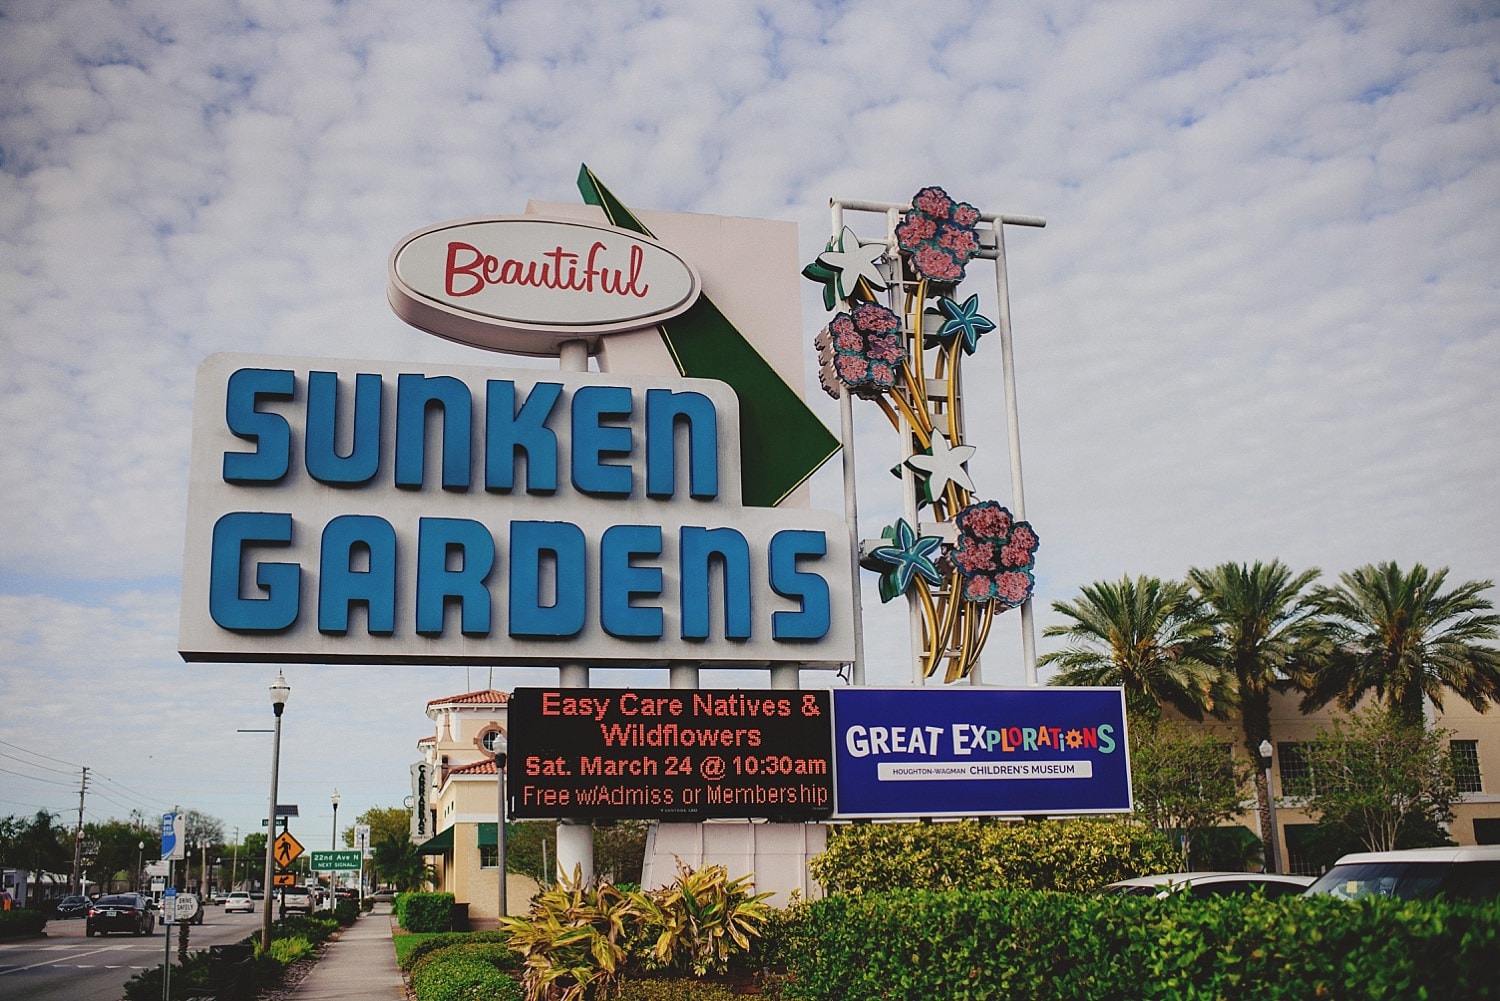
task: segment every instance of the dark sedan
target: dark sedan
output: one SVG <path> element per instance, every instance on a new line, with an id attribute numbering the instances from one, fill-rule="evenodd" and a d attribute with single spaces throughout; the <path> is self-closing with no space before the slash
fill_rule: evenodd
<path id="1" fill-rule="evenodd" d="M 62 898 L 58 901 L 55 909 L 57 918 L 64 919 L 86 917 L 91 905 L 89 898 L 81 895 L 70 895 Z"/>
<path id="2" fill-rule="evenodd" d="M 86 919 L 86 936 L 115 932 L 129 932 L 137 936 L 153 934 L 156 919 L 148 906 L 147 898 L 137 893 L 124 893 L 100 896 L 89 909 Z"/>

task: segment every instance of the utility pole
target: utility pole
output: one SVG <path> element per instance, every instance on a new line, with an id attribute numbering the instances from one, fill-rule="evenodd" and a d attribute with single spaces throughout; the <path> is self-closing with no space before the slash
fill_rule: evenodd
<path id="1" fill-rule="evenodd" d="M 70 883 L 72 893 L 76 895 L 82 895 L 81 879 L 82 865 L 82 832 L 85 804 L 85 795 L 87 787 L 89 768 L 85 766 L 81 768 L 82 773 L 79 794 L 78 818 L 75 834 L 75 845 L 73 858 L 72 875 Z"/>

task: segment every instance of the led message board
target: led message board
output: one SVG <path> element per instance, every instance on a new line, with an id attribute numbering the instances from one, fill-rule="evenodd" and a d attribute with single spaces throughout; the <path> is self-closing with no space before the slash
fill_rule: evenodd
<path id="1" fill-rule="evenodd" d="M 1121 688 L 1041 688 L 1007 689 L 978 687 L 963 689 L 837 689 L 833 691 L 837 818 L 1041 815 L 1129 812 L 1133 809 L 1123 695 Z"/>
<path id="2" fill-rule="evenodd" d="M 686 820 L 758 817 L 804 821 L 828 816 L 833 806 L 828 691 L 520 688 L 508 702 L 508 798 L 511 815 L 520 818 L 589 818 Z"/>
<path id="3" fill-rule="evenodd" d="M 179 651 L 188 661 L 663 665 L 674 660 L 733 667 L 785 662 L 833 666 L 854 659 L 847 528 L 834 512 L 748 508 L 740 502 L 738 401 L 723 382 L 662 377 L 363 362 L 223 354 L 202 363 L 197 386 Z"/>

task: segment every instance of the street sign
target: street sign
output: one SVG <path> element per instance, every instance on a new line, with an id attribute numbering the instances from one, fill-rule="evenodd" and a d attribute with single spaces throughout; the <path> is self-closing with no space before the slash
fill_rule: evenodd
<path id="1" fill-rule="evenodd" d="M 284 830 L 276 838 L 274 844 L 274 858 L 278 865 L 284 867 L 289 865 L 304 853 L 304 848 L 288 831 Z"/>
<path id="2" fill-rule="evenodd" d="M 310 868 L 314 871 L 358 871 L 361 867 L 361 852 L 357 850 L 338 850 L 334 851 L 312 851 L 311 856 L 311 863 Z"/>
<path id="3" fill-rule="evenodd" d="M 273 874 L 272 881 L 272 885 L 276 887 L 291 886 L 296 886 L 296 874 L 293 872 L 278 872 Z"/>
<path id="4" fill-rule="evenodd" d="M 174 892 L 163 896 L 161 911 L 163 924 L 185 923 L 191 920 L 199 911 L 200 905 L 197 896 L 190 894 L 178 894 Z"/>
<path id="5" fill-rule="evenodd" d="M 363 856 L 368 857 L 370 853 L 370 844 L 371 828 L 369 824 L 357 824 L 355 827 L 355 842 L 356 848 L 360 851 Z"/>

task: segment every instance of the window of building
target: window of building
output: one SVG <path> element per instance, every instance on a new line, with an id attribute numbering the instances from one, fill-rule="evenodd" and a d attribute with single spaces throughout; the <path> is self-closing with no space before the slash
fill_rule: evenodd
<path id="1" fill-rule="evenodd" d="M 479 845 L 480 861 L 480 866 L 482 869 L 487 868 L 496 868 L 498 865 L 498 844 Z"/>
<path id="2" fill-rule="evenodd" d="M 1277 744 L 1277 759 L 1281 790 L 1281 796 L 1304 797 L 1312 795 L 1316 790 L 1311 765 L 1304 752 L 1305 744 L 1287 742 Z"/>
<path id="3" fill-rule="evenodd" d="M 480 738 L 480 743 L 485 752 L 492 754 L 495 753 L 496 745 L 497 741 L 503 738 L 504 734 L 502 730 L 497 728 L 493 728 L 483 732 Z"/>
<path id="4" fill-rule="evenodd" d="M 1315 876 L 1320 875 L 1326 868 L 1313 854 L 1312 836 L 1316 826 L 1311 824 L 1286 824 L 1283 829 L 1285 840 L 1285 851 L 1284 868 L 1287 873 Z"/>
<path id="5" fill-rule="evenodd" d="M 1483 845 L 1500 844 L 1500 818 L 1474 818 L 1473 825 L 1476 844 Z"/>
<path id="6" fill-rule="evenodd" d="M 1483 791 L 1476 740 L 1451 740 L 1450 745 L 1450 753 L 1458 793 L 1479 793 Z"/>

